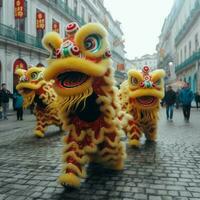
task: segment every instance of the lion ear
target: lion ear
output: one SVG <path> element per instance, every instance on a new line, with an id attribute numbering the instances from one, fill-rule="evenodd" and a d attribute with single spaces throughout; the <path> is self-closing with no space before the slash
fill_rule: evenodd
<path id="1" fill-rule="evenodd" d="M 17 69 L 15 72 L 15 74 L 19 76 L 20 77 L 24 75 L 26 71 L 27 70 L 21 69 Z"/>
<path id="2" fill-rule="evenodd" d="M 52 55 L 52 54 L 56 49 L 60 48 L 61 42 L 62 44 L 62 39 L 58 33 L 54 32 L 49 32 L 45 34 L 42 40 L 42 43 L 44 47 L 45 48 L 49 51 L 51 55 Z"/>

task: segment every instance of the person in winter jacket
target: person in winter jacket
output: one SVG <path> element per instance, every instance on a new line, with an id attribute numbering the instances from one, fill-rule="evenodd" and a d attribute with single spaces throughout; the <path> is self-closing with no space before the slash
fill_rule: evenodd
<path id="1" fill-rule="evenodd" d="M 171 86 L 168 86 L 166 93 L 165 92 L 164 102 L 166 105 L 166 112 L 167 120 L 168 120 L 172 121 L 173 119 L 173 113 L 174 105 L 176 101 L 176 93 L 172 88 Z"/>
<path id="2" fill-rule="evenodd" d="M 184 87 L 181 90 L 179 96 L 180 102 L 182 103 L 183 111 L 184 118 L 186 122 L 189 122 L 190 116 L 191 104 L 194 97 L 194 95 L 191 89 L 190 90 L 190 85 L 189 83 L 185 83 Z"/>
<path id="3" fill-rule="evenodd" d="M 7 112 L 9 104 L 9 98 L 12 98 L 12 93 L 6 88 L 6 84 L 4 83 L 2 83 L 2 89 L 0 91 L 1 107 L 2 105 L 3 114 L 2 112 L 3 116 L 1 116 L 5 119 L 9 119 L 7 117 Z"/>
<path id="4" fill-rule="evenodd" d="M 17 112 L 17 120 L 23 120 L 23 96 L 17 92 L 14 94 L 15 104 L 15 108 Z"/>

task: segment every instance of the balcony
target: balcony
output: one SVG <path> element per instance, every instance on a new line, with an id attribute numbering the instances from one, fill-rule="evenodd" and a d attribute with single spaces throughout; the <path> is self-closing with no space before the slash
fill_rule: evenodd
<path id="1" fill-rule="evenodd" d="M 53 8 L 57 8 L 63 15 L 68 16 L 69 16 L 69 18 L 73 21 L 79 22 L 77 23 L 81 26 L 85 24 L 85 21 L 79 16 L 78 16 L 76 12 L 70 8 L 67 4 L 60 0 L 53 0 L 55 1 L 49 0 L 49 4 L 52 5 Z"/>
<path id="2" fill-rule="evenodd" d="M 196 61 L 200 59 L 200 51 L 193 53 L 193 55 L 191 56 L 182 63 L 176 66 L 175 68 L 175 72 L 178 73 L 183 70 L 188 66 L 192 64 Z"/>
<path id="3" fill-rule="evenodd" d="M 185 36 L 191 28 L 194 23 L 200 14 L 200 0 L 196 0 L 194 8 L 191 10 L 190 15 L 187 19 L 185 23 L 177 35 L 175 39 L 175 45 L 177 46 Z"/>
<path id="4" fill-rule="evenodd" d="M 41 39 L 25 33 L 17 30 L 16 29 L 9 26 L 3 25 L 5 24 L 0 24 L 0 37 L 2 37 L 6 39 L 14 40 L 14 41 L 23 43 L 27 45 L 29 45 L 36 48 L 43 49 L 41 41 Z"/>
<path id="5" fill-rule="evenodd" d="M 124 71 L 115 70 L 114 75 L 114 77 L 119 79 L 123 80 L 127 79 L 127 73 Z"/>

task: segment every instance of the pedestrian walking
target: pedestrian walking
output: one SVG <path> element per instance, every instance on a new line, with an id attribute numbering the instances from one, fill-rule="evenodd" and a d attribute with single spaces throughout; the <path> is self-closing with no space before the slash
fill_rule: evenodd
<path id="1" fill-rule="evenodd" d="M 166 93 L 165 92 L 164 102 L 166 105 L 166 112 L 167 120 L 173 121 L 173 113 L 174 105 L 176 101 L 176 93 L 172 88 L 171 86 L 168 86 Z"/>
<path id="2" fill-rule="evenodd" d="M 190 90 L 190 85 L 189 83 L 185 83 L 183 87 L 180 92 L 179 98 L 181 103 L 182 103 L 183 112 L 184 118 L 186 122 L 189 122 L 190 116 L 191 104 L 194 97 L 194 95 L 191 89 Z"/>
<path id="3" fill-rule="evenodd" d="M 15 101 L 15 107 L 14 105 L 16 112 L 17 110 L 17 120 L 23 120 L 23 96 L 17 92 L 16 92 L 13 97 L 14 97 Z"/>
<path id="4" fill-rule="evenodd" d="M 2 83 L 2 89 L 0 91 L 0 95 L 2 110 L 2 118 L 4 119 L 8 119 L 7 116 L 7 112 L 9 105 L 9 98 L 12 98 L 12 93 L 6 88 L 6 84 L 4 83 Z"/>
<path id="5" fill-rule="evenodd" d="M 200 96 L 198 92 L 195 93 L 195 97 L 196 107 L 198 111 L 200 100 Z"/>

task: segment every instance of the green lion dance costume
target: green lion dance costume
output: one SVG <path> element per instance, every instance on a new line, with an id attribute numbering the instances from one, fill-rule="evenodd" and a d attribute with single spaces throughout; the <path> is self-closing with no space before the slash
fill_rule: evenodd
<path id="1" fill-rule="evenodd" d="M 140 146 L 140 138 L 143 132 L 145 135 L 146 139 L 151 141 L 155 141 L 157 132 L 158 113 L 160 106 L 160 99 L 162 99 L 164 95 L 164 86 L 163 77 L 165 76 L 165 72 L 162 70 L 156 70 L 150 73 L 150 70 L 148 66 L 143 66 L 142 72 L 135 70 L 130 70 L 128 74 L 128 80 L 122 83 L 120 90 L 119 97 L 121 101 L 123 109 L 133 116 L 134 120 L 129 120 L 129 125 L 127 130 L 127 134 L 129 141 L 130 146 Z"/>
<path id="2" fill-rule="evenodd" d="M 52 86 L 54 84 L 51 82 L 46 82 L 43 78 L 43 73 L 45 69 L 46 68 L 40 67 L 32 67 L 27 70 L 19 69 L 15 72 L 20 76 L 19 82 L 16 88 L 19 92 L 24 98 L 23 108 L 27 108 L 30 104 L 35 104 L 34 111 L 34 113 L 36 117 L 37 122 L 36 127 L 34 132 L 36 136 L 40 137 L 44 137 L 46 127 L 49 125 L 54 125 L 52 124 L 59 126 L 60 128 L 62 124 L 60 119 L 58 115 L 58 110 L 55 103 L 57 96 Z"/>
<path id="3" fill-rule="evenodd" d="M 85 165 L 91 161 L 102 163 L 103 165 L 112 169 L 119 170 L 123 169 L 125 153 L 124 148 L 120 140 L 119 134 L 121 130 L 117 116 L 119 110 L 119 106 L 117 94 L 117 90 L 115 90 L 110 57 L 111 55 L 108 49 L 107 34 L 104 28 L 99 24 L 91 23 L 79 28 L 76 23 L 71 23 L 66 27 L 67 37 L 62 40 L 60 36 L 54 32 L 47 33 L 43 39 L 43 44 L 50 52 L 49 67 L 45 70 L 44 77 L 46 81 L 54 79 L 54 88 L 58 96 L 58 105 L 63 123 L 63 129 L 69 133 L 64 137 L 63 162 L 65 163 L 63 167 L 62 173 L 59 178 L 61 184 L 75 187 L 80 185 L 80 178 L 86 177 Z"/>

